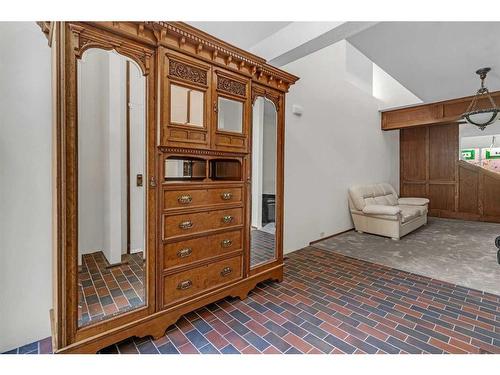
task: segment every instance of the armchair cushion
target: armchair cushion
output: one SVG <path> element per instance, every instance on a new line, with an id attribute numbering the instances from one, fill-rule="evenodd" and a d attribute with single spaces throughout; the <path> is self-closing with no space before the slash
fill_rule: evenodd
<path id="1" fill-rule="evenodd" d="M 402 210 L 397 206 L 381 205 L 373 204 L 371 205 L 366 205 L 362 210 L 363 214 L 380 215 L 396 215 Z"/>
<path id="2" fill-rule="evenodd" d="M 398 203 L 399 205 L 416 206 L 423 206 L 429 203 L 429 199 L 425 198 L 400 198 L 398 199 Z"/>
<path id="3" fill-rule="evenodd" d="M 401 221 L 402 223 L 406 223 L 418 217 L 423 215 L 423 213 L 421 209 L 421 207 L 415 206 L 402 206 L 401 209 Z"/>

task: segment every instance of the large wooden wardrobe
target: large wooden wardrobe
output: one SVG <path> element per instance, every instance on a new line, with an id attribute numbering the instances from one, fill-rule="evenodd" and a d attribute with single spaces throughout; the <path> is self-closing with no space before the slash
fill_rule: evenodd
<path id="1" fill-rule="evenodd" d="M 41 29 L 47 35 L 53 56 L 54 171 L 54 303 L 51 313 L 54 352 L 59 353 L 94 353 L 107 346 L 133 336 L 161 337 L 182 315 L 229 296 L 244 298 L 260 282 L 267 280 L 281 281 L 283 277 L 283 194 L 285 94 L 298 78 L 268 64 L 264 60 L 181 22 L 39 22 Z"/>

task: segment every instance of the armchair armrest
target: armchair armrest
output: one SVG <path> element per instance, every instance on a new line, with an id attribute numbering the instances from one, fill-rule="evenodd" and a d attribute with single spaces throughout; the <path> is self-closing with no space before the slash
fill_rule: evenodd
<path id="1" fill-rule="evenodd" d="M 398 204 L 400 205 L 419 206 L 423 206 L 429 203 L 429 199 L 425 198 L 399 198 L 398 200 Z"/>
<path id="2" fill-rule="evenodd" d="M 362 212 L 366 214 L 381 215 L 397 215 L 401 210 L 398 206 L 380 205 L 367 205 L 363 208 Z"/>

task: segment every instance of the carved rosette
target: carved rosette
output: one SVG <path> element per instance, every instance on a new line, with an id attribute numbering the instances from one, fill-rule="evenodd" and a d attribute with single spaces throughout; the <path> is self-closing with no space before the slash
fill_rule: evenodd
<path id="1" fill-rule="evenodd" d="M 223 91 L 236 95 L 244 97 L 246 96 L 246 85 L 243 83 L 236 81 L 230 79 L 225 77 L 219 76 L 217 80 L 217 89 Z"/>
<path id="2" fill-rule="evenodd" d="M 169 71 L 170 75 L 180 78 L 184 80 L 190 81 L 198 84 L 207 85 L 207 71 L 202 69 L 196 68 L 182 63 L 174 60 L 169 60 Z"/>

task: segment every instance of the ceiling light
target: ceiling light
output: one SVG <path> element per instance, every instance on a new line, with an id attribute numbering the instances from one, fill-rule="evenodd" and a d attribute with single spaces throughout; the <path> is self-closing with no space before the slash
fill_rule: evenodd
<path id="1" fill-rule="evenodd" d="M 467 110 L 462 116 L 466 121 L 468 123 L 476 126 L 480 129 L 483 130 L 498 119 L 500 111 L 490 94 L 488 89 L 484 85 L 484 81 L 488 72 L 492 69 L 487 67 L 477 70 L 476 72 L 479 76 L 481 80 L 481 85 L 469 106 Z M 480 108 L 479 103 L 483 98 L 488 98 L 491 105 L 489 108 Z"/>

